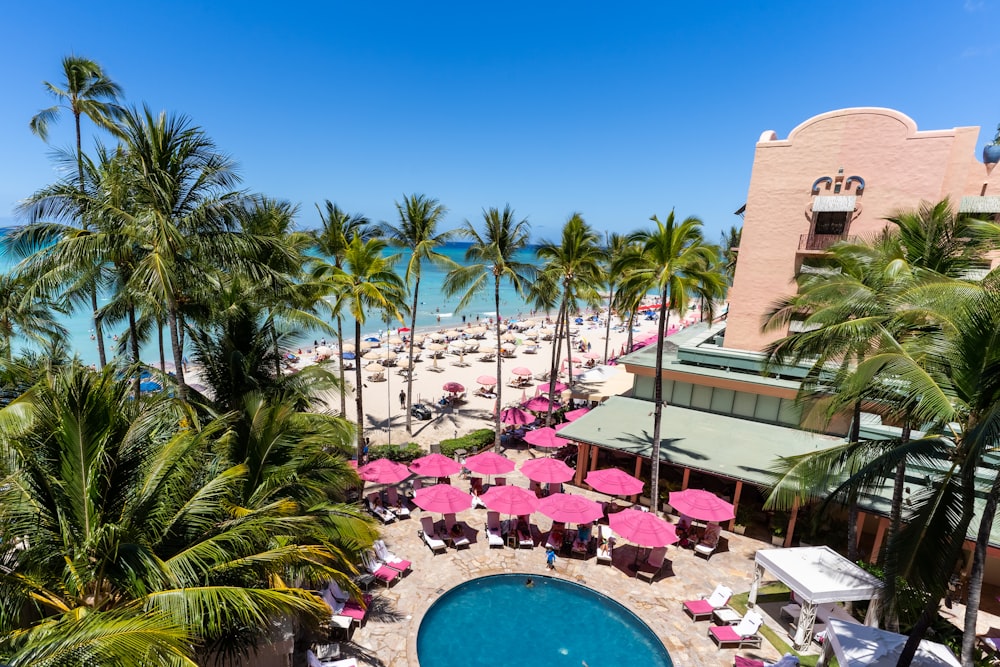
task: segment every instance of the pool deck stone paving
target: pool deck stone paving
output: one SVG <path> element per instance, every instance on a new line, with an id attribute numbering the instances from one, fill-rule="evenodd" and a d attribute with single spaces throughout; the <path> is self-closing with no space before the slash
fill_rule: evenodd
<path id="1" fill-rule="evenodd" d="M 587 586 L 623 604 L 647 624 L 663 642 L 676 665 L 732 666 L 736 649 L 718 649 L 708 636 L 709 621 L 694 622 L 682 610 L 682 601 L 708 595 L 717 584 L 724 583 L 737 592 L 749 590 L 755 551 L 771 545 L 724 531 L 724 547 L 707 560 L 688 549 L 670 546 L 662 572 L 652 583 L 635 577 L 633 566 L 637 549 L 625 540 L 618 540 L 612 565 L 598 564 L 592 554 L 585 560 L 559 555 L 554 571 L 547 570 L 543 545 L 533 549 L 489 548 L 485 536 L 486 509 L 470 509 L 457 514 L 472 544 L 466 548 L 433 554 L 418 535 L 423 510 L 413 509 L 411 518 L 399 520 L 384 527 L 381 533 L 390 550 L 413 563 L 411 572 L 387 588 L 376 583 L 369 591 L 381 599 L 386 609 L 395 610 L 394 618 L 384 618 L 387 614 L 372 613 L 361 628 L 354 628 L 350 645 L 342 647 L 363 664 L 390 667 L 417 667 L 416 637 L 422 615 L 442 593 L 463 582 L 481 576 L 503 573 L 523 573 L 528 576 L 556 576 Z M 760 649 L 742 649 L 737 653 L 772 662 L 781 656 L 764 640 Z M 544 537 L 552 522 L 537 512 L 532 516 L 537 543 L 544 543 Z M 604 500 L 607 496 L 568 486 L 566 491 Z M 514 472 L 507 481 L 527 487 L 527 481 Z M 467 482 L 456 477 L 453 482 L 463 490 Z M 475 650 L 455 638 L 464 651 Z"/>

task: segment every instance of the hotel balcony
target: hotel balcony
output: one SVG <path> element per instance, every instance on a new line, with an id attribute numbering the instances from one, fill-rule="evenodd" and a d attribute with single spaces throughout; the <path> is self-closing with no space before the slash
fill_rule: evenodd
<path id="1" fill-rule="evenodd" d="M 831 246 L 839 241 L 857 242 L 860 237 L 843 234 L 801 234 L 797 251 L 805 253 L 820 253 L 824 252 Z"/>

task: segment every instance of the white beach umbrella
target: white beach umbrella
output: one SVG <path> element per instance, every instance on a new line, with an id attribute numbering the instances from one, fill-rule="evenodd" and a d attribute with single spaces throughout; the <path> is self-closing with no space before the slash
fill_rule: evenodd
<path id="1" fill-rule="evenodd" d="M 365 366 L 363 370 L 370 373 L 380 373 L 386 371 L 385 367 L 380 364 L 376 363 L 372 363 Z"/>

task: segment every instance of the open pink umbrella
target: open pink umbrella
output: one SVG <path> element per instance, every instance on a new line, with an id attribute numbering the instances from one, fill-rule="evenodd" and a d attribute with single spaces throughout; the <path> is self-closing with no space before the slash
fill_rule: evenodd
<path id="1" fill-rule="evenodd" d="M 568 523 L 584 523 L 595 521 L 603 516 L 603 509 L 600 503 L 586 498 L 582 496 L 563 493 L 555 493 L 541 499 L 538 503 L 538 511 L 555 521 L 560 521 Z"/>
<path id="2" fill-rule="evenodd" d="M 493 386 L 497 384 L 497 378 L 489 375 L 480 375 L 476 380 L 477 383 L 484 386 Z"/>
<path id="3" fill-rule="evenodd" d="M 533 430 L 526 432 L 523 439 L 530 444 L 537 447 L 548 448 L 558 448 L 569 444 L 567 440 L 557 437 L 555 429 L 549 427 L 542 428 Z"/>
<path id="4" fill-rule="evenodd" d="M 598 491 L 611 495 L 620 496 L 640 494 L 644 486 L 643 481 L 617 468 L 610 468 L 590 471 L 584 481 Z"/>
<path id="5" fill-rule="evenodd" d="M 533 375 L 532 371 L 526 367 L 516 367 L 510 371 L 512 374 L 525 377 Z"/>
<path id="6" fill-rule="evenodd" d="M 431 512 L 450 513 L 458 512 L 471 508 L 472 504 L 472 496 L 449 484 L 438 484 L 423 488 L 417 490 L 413 501 L 418 507 Z"/>
<path id="7" fill-rule="evenodd" d="M 598 359 L 602 357 L 601 353 L 595 352 L 588 352 L 583 354 L 583 357 L 587 359 Z"/>
<path id="8" fill-rule="evenodd" d="M 452 393 L 458 393 L 464 391 L 465 387 L 460 383 L 453 381 L 449 381 L 451 382 L 446 382 L 443 386 L 443 390 Z"/>
<path id="9" fill-rule="evenodd" d="M 572 422 L 586 414 L 590 411 L 590 408 L 585 407 L 565 412 L 565 417 L 568 421 Z"/>
<path id="10" fill-rule="evenodd" d="M 394 462 L 387 459 L 378 459 L 358 468 L 358 475 L 362 480 L 372 482 L 384 484 L 395 484 L 409 477 L 411 473 L 409 469 L 401 463 Z"/>
<path id="11" fill-rule="evenodd" d="M 521 464 L 521 472 L 530 480 L 542 483 L 559 483 L 567 481 L 572 478 L 575 471 L 560 460 L 546 457 L 547 458 L 530 459 Z"/>
<path id="12" fill-rule="evenodd" d="M 501 413 L 501 421 L 506 424 L 511 425 L 525 425 L 533 423 L 536 417 L 529 412 L 516 408 L 506 408 Z"/>
<path id="13" fill-rule="evenodd" d="M 556 381 L 554 382 L 550 382 L 540 386 L 538 390 L 540 392 L 550 394 L 560 393 L 569 387 L 563 382 Z"/>
<path id="14" fill-rule="evenodd" d="M 506 457 L 491 451 L 486 451 L 467 458 L 464 465 L 471 471 L 486 475 L 504 474 L 513 471 L 515 467 L 515 463 Z"/>
<path id="15" fill-rule="evenodd" d="M 549 401 L 549 399 L 540 396 L 536 396 L 523 404 L 523 407 L 528 410 L 535 412 L 543 412 L 548 410 L 551 402 L 554 408 L 558 407 L 558 403 Z"/>
<path id="16" fill-rule="evenodd" d="M 683 491 L 669 493 L 668 503 L 680 513 L 699 520 L 720 522 L 729 520 L 734 518 L 734 506 L 708 491 L 696 489 L 687 489 Z"/>
<path id="17" fill-rule="evenodd" d="M 674 526 L 652 513 L 629 508 L 609 515 L 609 522 L 612 530 L 624 538 L 640 546 L 651 547 L 667 546 L 678 541 L 678 537 Z"/>
<path id="18" fill-rule="evenodd" d="M 416 459 L 410 464 L 409 469 L 418 475 L 430 477 L 445 477 L 456 473 L 461 470 L 461 465 L 457 462 L 450 458 L 438 453 L 433 453 Z"/>
<path id="19" fill-rule="evenodd" d="M 522 515 L 529 514 L 535 511 L 539 502 L 534 494 L 525 488 L 511 485 L 512 486 L 494 486 L 479 497 L 489 509 L 510 515 Z"/>

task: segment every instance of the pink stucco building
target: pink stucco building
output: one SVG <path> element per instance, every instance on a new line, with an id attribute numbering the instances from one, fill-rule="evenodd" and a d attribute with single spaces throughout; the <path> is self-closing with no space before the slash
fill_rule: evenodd
<path id="1" fill-rule="evenodd" d="M 774 131 L 764 132 L 757 143 L 724 341 L 726 348 L 759 351 L 769 342 L 783 336 L 786 332 L 761 333 L 762 316 L 776 299 L 795 290 L 794 278 L 804 258 L 822 252 L 834 242 L 847 237 L 870 237 L 886 226 L 885 217 L 902 210 L 913 210 L 923 202 L 935 203 L 947 197 L 956 209 L 983 214 L 1000 214 L 1000 172 L 976 158 L 979 127 L 961 127 L 945 130 L 919 130 L 913 120 L 898 111 L 881 108 L 853 108 L 829 112 L 811 118 L 792 130 L 787 139 L 779 139 Z"/>

